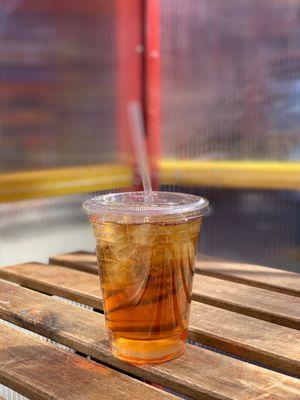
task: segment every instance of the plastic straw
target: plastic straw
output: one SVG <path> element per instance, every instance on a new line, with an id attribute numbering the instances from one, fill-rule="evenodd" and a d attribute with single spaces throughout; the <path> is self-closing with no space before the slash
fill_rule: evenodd
<path id="1" fill-rule="evenodd" d="M 132 139 L 138 170 L 141 177 L 145 194 L 145 202 L 149 203 L 153 202 L 153 195 L 150 176 L 149 160 L 148 153 L 146 148 L 145 139 L 145 128 L 143 120 L 143 116 L 141 106 L 139 102 L 133 101 L 128 104 L 128 112 Z"/>

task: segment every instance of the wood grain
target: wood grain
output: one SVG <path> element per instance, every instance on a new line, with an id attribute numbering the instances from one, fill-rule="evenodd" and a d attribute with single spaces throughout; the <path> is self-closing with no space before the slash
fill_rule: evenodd
<path id="1" fill-rule="evenodd" d="M 189 329 L 189 338 L 199 342 L 228 352 L 242 357 L 248 360 L 259 362 L 274 368 L 300 376 L 300 332 L 293 329 L 263 321 L 233 312 L 214 307 L 196 302 L 192 302 Z"/>
<path id="2" fill-rule="evenodd" d="M 196 274 L 194 277 L 193 288 L 193 299 L 200 302 L 243 314 L 292 328 L 296 329 L 300 329 L 300 298 L 294 297 L 280 293 L 275 293 L 271 291 L 238 283 L 231 282 L 224 280 Z"/>
<path id="3" fill-rule="evenodd" d="M 42 292 L 67 298 L 71 300 L 79 302 L 95 308 L 101 309 L 103 308 L 99 277 L 85 272 L 73 270 L 60 266 L 35 263 L 27 263 L 10 267 L 0 268 L 0 277 L 17 283 L 23 286 L 28 287 Z"/>
<path id="4" fill-rule="evenodd" d="M 55 346 L 45 342 L 41 339 L 24 333 L 0 323 L 0 382 L 33 400 L 81 400 L 90 400 L 97 399 L 106 400 L 127 399 L 135 400 L 141 398 L 152 400 L 160 399 L 165 400 L 175 399 L 175 397 L 140 382 L 111 369 L 68 352 L 59 349 Z"/>
<path id="5" fill-rule="evenodd" d="M 96 254 L 91 252 L 81 251 L 76 252 L 67 253 L 54 256 L 49 258 L 49 263 L 60 265 L 87 272 L 95 274 L 98 274 L 98 270 Z M 214 257 L 206 255 L 200 255 L 199 258 L 205 261 L 221 261 Z"/>
<path id="6" fill-rule="evenodd" d="M 294 296 L 300 297 L 300 274 L 258 265 L 239 263 L 221 260 L 217 258 L 205 255 L 199 255 L 199 259 L 196 263 L 196 272 L 202 275 L 205 275 L 221 279 L 244 284 Z M 80 251 L 78 252 L 70 253 L 58 255 L 50 258 L 50 262 L 96 274 L 98 274 L 96 255 L 93 253 Z"/>
<path id="7" fill-rule="evenodd" d="M 205 261 L 203 260 L 196 263 L 198 273 L 209 276 L 222 279 L 245 284 L 265 289 L 276 292 L 287 294 L 293 296 L 300 297 L 300 275 L 292 272 L 257 265 L 219 261 Z"/>
<path id="8" fill-rule="evenodd" d="M 300 299 L 262 289 L 252 287 L 196 274 L 194 277 L 193 292 L 193 299 L 207 304 L 219 307 L 296 329 L 300 329 Z M 61 266 L 53 265 L 44 265 L 36 263 L 31 263 L 5 268 L 0 270 L 0 276 L 14 281 L 25 286 L 30 282 L 30 287 L 43 292 L 67 297 L 72 300 L 84 303 L 95 308 L 102 308 L 102 303 L 100 285 L 97 277 L 88 273 L 75 270 L 70 270 Z M 78 257 L 85 257 L 87 262 L 89 255 L 81 255 Z"/>
<path id="9" fill-rule="evenodd" d="M 300 332 L 289 328 L 239 314 L 193 301 L 192 304 L 190 324 L 190 338 L 197 341 L 225 350 L 253 361 L 260 361 L 267 365 L 292 373 L 298 373 L 300 368 L 300 356 L 299 352 Z M 84 272 L 71 270 L 63 267 L 31 263 L 0 269 L 0 277 L 49 294 L 57 294 L 66 298 L 97 308 L 102 307 L 102 302 L 98 300 L 101 293 L 98 288 L 98 277 Z"/>
<path id="10" fill-rule="evenodd" d="M 49 263 L 60 265 L 87 272 L 94 274 L 98 274 L 97 260 L 95 253 L 88 252 L 82 251 L 76 252 L 57 255 L 49 258 Z"/>
<path id="11" fill-rule="evenodd" d="M 268 399 L 272 400 L 297 399 L 300 393 L 300 382 L 293 378 L 240 361 L 191 345 L 187 345 L 187 351 L 183 356 L 170 362 L 155 366 L 136 367 L 112 357 L 105 340 L 105 331 L 104 316 L 91 311 L 74 306 L 45 295 L 18 286 L 5 281 L 0 281 L 0 317 L 11 322 L 89 355 L 106 363 L 135 375 L 170 388 L 195 399 L 220 400 L 239 400 Z"/>

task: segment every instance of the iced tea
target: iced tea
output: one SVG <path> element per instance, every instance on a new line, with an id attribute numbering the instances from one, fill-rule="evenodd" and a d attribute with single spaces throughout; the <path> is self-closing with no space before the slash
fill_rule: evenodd
<path id="1" fill-rule="evenodd" d="M 178 223 L 129 223 L 107 222 L 91 218 L 97 242 L 97 253 L 106 320 L 111 347 L 114 354 L 127 361 L 140 364 L 150 362 L 161 362 L 175 357 L 183 352 L 186 339 L 194 269 L 196 245 L 202 219 L 198 218 Z"/>

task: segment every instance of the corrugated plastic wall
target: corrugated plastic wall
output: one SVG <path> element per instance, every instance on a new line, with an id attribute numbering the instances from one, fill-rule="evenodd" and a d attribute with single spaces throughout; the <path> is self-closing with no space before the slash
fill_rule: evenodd
<path id="1" fill-rule="evenodd" d="M 116 39 L 115 26 L 116 22 L 115 1 L 100 0 L 96 2 L 91 0 L 43 0 L 3 0 L 0 7 L 0 172 L 97 163 L 114 159 L 116 155 Z"/>
<path id="2" fill-rule="evenodd" d="M 163 0 L 161 4 L 162 89 L 163 119 L 163 153 L 166 157 L 226 160 L 230 159 L 245 160 L 300 160 L 300 2 L 290 0 L 243 0 Z"/>
<path id="3" fill-rule="evenodd" d="M 300 2 L 292 0 L 163 0 L 161 4 L 162 95 L 162 152 L 165 158 L 224 160 L 282 160 L 289 161 L 300 160 Z M 300 197 L 298 191 L 280 191 L 191 188 L 165 185 L 163 189 L 189 191 L 207 196 L 211 202 L 211 211 L 204 226 L 201 247 L 203 251 L 218 256 L 296 270 L 300 270 Z"/>

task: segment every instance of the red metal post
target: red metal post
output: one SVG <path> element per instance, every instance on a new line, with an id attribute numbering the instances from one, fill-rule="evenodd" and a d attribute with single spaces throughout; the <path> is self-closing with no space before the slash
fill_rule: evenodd
<path id="1" fill-rule="evenodd" d="M 117 49 L 117 99 L 118 131 L 118 155 L 119 160 L 127 162 L 132 162 L 132 148 L 130 136 L 127 109 L 128 103 L 133 100 L 142 102 L 143 84 L 143 33 L 142 28 L 143 4 L 141 0 L 115 0 L 117 19 L 116 17 Z"/>
<path id="2" fill-rule="evenodd" d="M 161 155 L 161 141 L 160 136 L 161 114 L 161 79 L 160 56 L 160 0 L 145 0 L 145 40 L 144 71 L 145 75 L 144 86 L 144 105 L 147 134 L 147 141 L 151 162 L 151 167 L 153 172 L 152 181 L 154 187 L 158 188 L 159 184 L 158 179 L 158 173 L 157 164 Z"/>
<path id="3" fill-rule="evenodd" d="M 157 161 L 160 155 L 160 29 L 159 0 L 115 0 L 116 4 L 117 20 L 117 58 L 118 62 L 117 69 L 118 125 L 118 146 L 119 160 L 126 161 L 132 161 L 132 148 L 129 130 L 127 107 L 130 100 L 140 101 L 144 110 L 148 150 L 150 154 L 153 186 L 158 188 L 157 167 Z"/>

